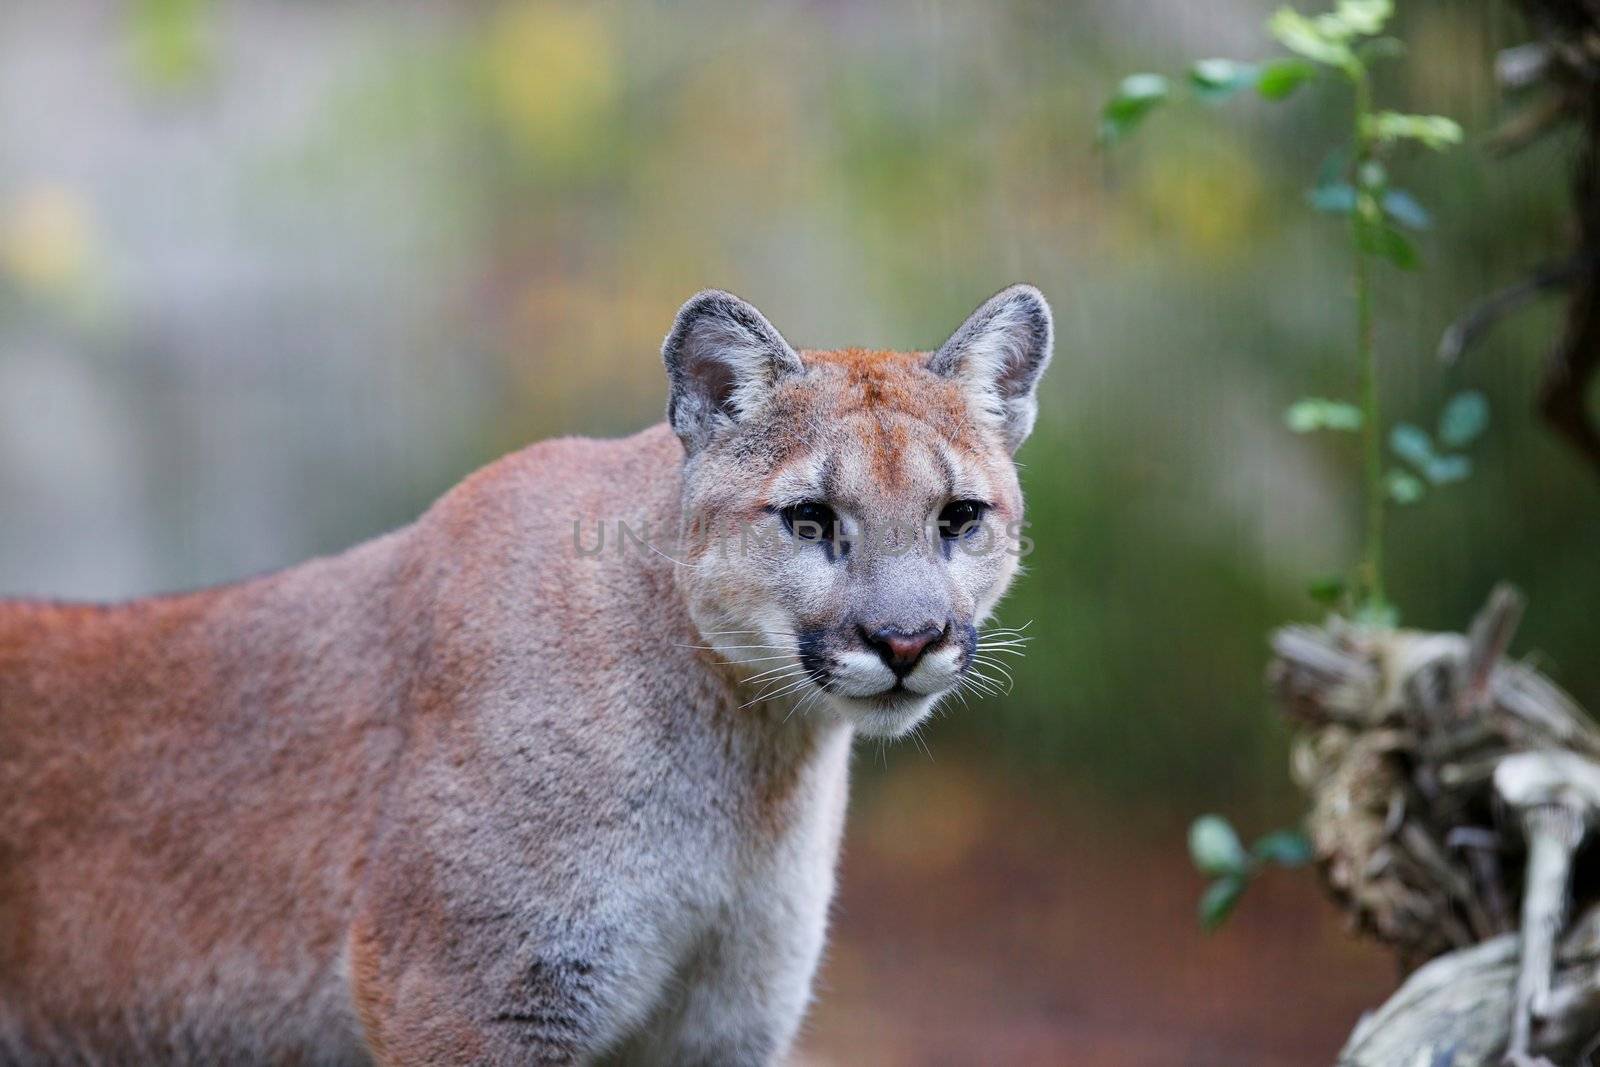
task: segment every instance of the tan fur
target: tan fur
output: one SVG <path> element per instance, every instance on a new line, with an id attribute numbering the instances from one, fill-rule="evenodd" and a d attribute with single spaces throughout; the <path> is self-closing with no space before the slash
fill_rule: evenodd
<path id="1" fill-rule="evenodd" d="M 341 554 L 237 585 L 109 607 L 0 601 L 0 1063 L 588 1063 L 604 1058 L 642 1062 L 768 1063 L 789 1045 L 810 992 L 841 826 L 850 717 L 790 698 L 752 702 L 750 659 L 703 632 L 786 598 L 782 562 L 717 559 L 707 543 L 668 540 L 655 550 L 585 556 L 574 550 L 574 524 L 619 521 L 673 533 L 696 521 L 775 522 L 764 495 L 799 466 L 829 454 L 846 490 L 920 517 L 945 489 L 917 482 L 906 463 L 945 454 L 994 494 L 997 521 L 1021 517 L 1010 457 L 957 382 L 925 370 L 927 355 L 854 350 L 804 353 L 805 374 L 777 383 L 756 415 L 690 455 L 667 425 L 618 441 L 557 440 L 533 446 L 472 475 L 411 526 Z M 1015 566 L 998 562 L 951 602 L 972 618 L 988 610 Z M 805 625 L 842 622 L 816 603 L 795 603 Z"/>

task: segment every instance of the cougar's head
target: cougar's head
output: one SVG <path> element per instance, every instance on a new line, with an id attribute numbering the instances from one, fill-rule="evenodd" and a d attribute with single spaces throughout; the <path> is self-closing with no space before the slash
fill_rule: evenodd
<path id="1" fill-rule="evenodd" d="M 1053 331 L 1048 305 L 1033 287 L 1015 285 L 990 299 L 935 352 L 796 351 L 754 307 L 725 292 L 703 291 L 683 306 L 662 350 L 670 379 L 669 421 L 684 445 L 682 560 L 677 575 L 702 640 L 737 671 L 751 700 L 790 702 L 798 712 L 835 714 L 869 735 L 896 736 L 914 727 L 943 695 L 982 681 L 978 630 L 1010 582 L 1023 549 L 1022 501 L 1012 457 L 1035 422 L 1035 388 L 1050 358 Z"/>

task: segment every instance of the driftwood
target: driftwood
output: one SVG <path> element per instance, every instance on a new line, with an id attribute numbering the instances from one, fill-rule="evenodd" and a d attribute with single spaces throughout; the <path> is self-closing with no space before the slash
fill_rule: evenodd
<path id="1" fill-rule="evenodd" d="M 1312 798 L 1306 825 L 1324 884 L 1355 927 L 1391 947 L 1411 976 L 1389 1002 L 1362 1022 L 1341 1055 L 1340 1067 L 1472 1067 L 1502 1063 L 1584 1063 L 1600 1030 L 1600 879 L 1583 867 L 1582 845 L 1600 821 L 1600 732 L 1575 702 L 1534 668 L 1505 658 L 1523 605 L 1514 591 L 1501 588 L 1465 636 L 1355 626 L 1336 619 L 1321 627 L 1289 627 L 1275 635 L 1271 685 L 1296 730 L 1292 759 L 1294 777 Z M 1569 929 L 1565 920 L 1575 901 L 1582 920 Z"/>
<path id="2" fill-rule="evenodd" d="M 1519 971 L 1519 942 L 1515 934 L 1504 934 L 1480 944 L 1446 954 L 1418 969 L 1382 1007 L 1366 1016 L 1356 1028 L 1340 1056 L 1339 1067 L 1488 1067 L 1504 1061 L 1510 1036 L 1507 1025 L 1515 1009 L 1514 991 Z M 1589 1054 L 1600 1013 L 1596 975 L 1600 973 L 1600 909 L 1590 909 L 1561 943 L 1554 986 L 1564 999 L 1540 1033 L 1539 1054 L 1557 1064 L 1582 1063 Z M 1539 1062 L 1526 1056 L 1523 1062 Z"/>

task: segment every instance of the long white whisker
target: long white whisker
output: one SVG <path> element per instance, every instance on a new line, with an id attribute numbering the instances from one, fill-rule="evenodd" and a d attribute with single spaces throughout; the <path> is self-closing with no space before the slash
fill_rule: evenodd
<path id="1" fill-rule="evenodd" d="M 754 704 L 777 699 L 799 690 L 812 683 L 808 675 L 788 684 L 788 677 L 775 680 L 781 685 L 776 691 L 771 691 L 760 694 L 737 709 L 742 710 Z"/>
<path id="2" fill-rule="evenodd" d="M 958 689 L 963 692 L 981 698 L 984 694 L 977 686 L 970 677 L 964 677 L 958 684 Z"/>
<path id="3" fill-rule="evenodd" d="M 809 695 L 792 707 L 785 717 L 784 722 L 787 723 L 792 716 L 798 712 L 804 717 L 806 713 L 805 709 L 814 701 L 818 699 L 825 692 L 821 687 L 817 687 L 813 693 Z"/>
<path id="4" fill-rule="evenodd" d="M 679 644 L 674 647 L 715 651 L 741 649 L 786 650 L 783 645 L 759 644 L 718 646 L 710 645 L 687 645 Z"/>
<path id="5" fill-rule="evenodd" d="M 786 672 L 778 676 L 767 679 L 756 686 L 760 691 L 750 703 L 754 703 L 761 700 L 767 699 L 775 694 L 777 690 L 784 688 L 792 680 L 797 676 L 792 672 Z"/>
<path id="6" fill-rule="evenodd" d="M 679 560 L 669 555 L 658 548 L 653 544 L 645 541 L 645 546 L 653 552 L 677 566 L 689 569 L 697 569 L 703 565 L 703 561 L 701 564 L 693 564 Z"/>
<path id="7" fill-rule="evenodd" d="M 1010 682 L 1014 682 L 1014 679 L 1006 665 L 998 661 L 979 655 L 975 655 L 972 662 L 984 665 L 996 671 Z"/>
<path id="8" fill-rule="evenodd" d="M 702 631 L 700 635 L 705 637 L 714 636 L 729 636 L 747 634 L 772 634 L 780 636 L 793 637 L 798 636 L 788 631 L 761 629 L 744 629 L 740 630 L 710 631 Z"/>
<path id="9" fill-rule="evenodd" d="M 994 685 L 999 685 L 999 679 L 990 674 L 975 667 L 969 667 L 969 673 L 973 676 Z M 993 666 L 986 663 L 985 666 Z"/>
<path id="10" fill-rule="evenodd" d="M 771 674 L 763 678 L 748 679 L 745 684 L 754 687 L 770 687 L 774 688 L 797 678 L 801 672 L 797 670 L 785 670 L 780 673 Z"/>
<path id="11" fill-rule="evenodd" d="M 998 682 L 992 678 L 976 670 L 969 668 L 966 678 L 973 686 L 975 691 L 988 695 L 1001 695 L 1003 691 Z"/>
<path id="12" fill-rule="evenodd" d="M 795 693 L 805 685 L 807 679 L 798 677 L 790 673 L 779 678 L 772 678 L 766 684 L 766 688 L 744 707 L 763 701 L 775 701 L 786 694 Z"/>
<path id="13" fill-rule="evenodd" d="M 799 663 L 787 663 L 764 671 L 743 680 L 746 685 L 753 684 L 764 679 L 783 676 L 793 674 L 803 669 Z"/>

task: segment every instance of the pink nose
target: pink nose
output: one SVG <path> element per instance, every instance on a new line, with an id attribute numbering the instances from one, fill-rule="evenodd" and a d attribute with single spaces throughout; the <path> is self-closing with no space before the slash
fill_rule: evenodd
<path id="1" fill-rule="evenodd" d="M 934 625 L 930 625 L 914 632 L 907 632 L 895 627 L 883 627 L 870 633 L 862 632 L 866 643 L 874 649 L 883 661 L 897 676 L 902 677 L 912 670 L 927 648 L 944 636 L 944 628 Z"/>

